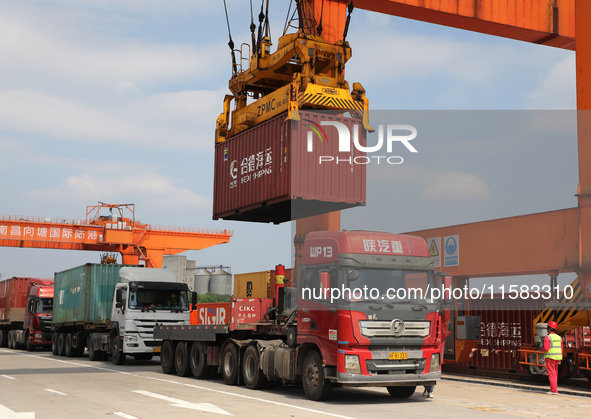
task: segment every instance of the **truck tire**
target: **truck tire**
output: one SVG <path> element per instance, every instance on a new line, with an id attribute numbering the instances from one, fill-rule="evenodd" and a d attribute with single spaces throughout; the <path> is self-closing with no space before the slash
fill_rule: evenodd
<path id="1" fill-rule="evenodd" d="M 64 355 L 67 357 L 72 357 L 74 356 L 72 344 L 73 344 L 73 338 L 71 333 L 67 333 L 65 337 L 64 344 Z"/>
<path id="2" fill-rule="evenodd" d="M 0 329 L 0 347 L 2 347 L 4 348 L 8 346 L 8 331 L 4 329 Z"/>
<path id="3" fill-rule="evenodd" d="M 302 371 L 302 383 L 305 394 L 310 400 L 317 401 L 326 400 L 330 395 L 332 391 L 332 384 L 325 376 L 325 372 L 320 354 L 316 351 L 312 350 L 305 355 Z"/>
<path id="4" fill-rule="evenodd" d="M 65 352 L 65 333 L 59 333 L 57 343 L 58 352 L 58 356 L 64 356 Z"/>
<path id="5" fill-rule="evenodd" d="M 52 341 L 51 339 L 52 345 L 52 354 L 54 355 L 58 355 L 58 334 L 54 332 L 52 334 Z"/>
<path id="6" fill-rule="evenodd" d="M 250 389 L 260 389 L 267 386 L 267 380 L 263 372 L 260 367 L 260 359 L 258 347 L 255 345 L 250 345 L 246 350 L 242 361 L 243 369 L 243 377 L 246 387 Z"/>
<path id="7" fill-rule="evenodd" d="M 184 377 L 191 375 L 191 371 L 189 359 L 189 352 L 187 347 L 188 343 L 182 341 L 177 344 L 175 351 L 175 363 L 176 375 Z"/>
<path id="8" fill-rule="evenodd" d="M 25 337 L 25 342 L 26 350 L 30 352 L 35 350 L 35 347 L 31 341 L 31 337 L 29 333 L 30 332 L 26 332 Z"/>
<path id="9" fill-rule="evenodd" d="M 122 351 L 119 337 L 117 336 L 114 340 L 112 346 L 112 359 L 114 364 L 117 365 L 122 365 L 125 363 L 126 355 Z"/>
<path id="10" fill-rule="evenodd" d="M 230 342 L 224 346 L 222 354 L 221 363 L 222 375 L 224 382 L 228 385 L 239 385 L 238 379 L 240 368 L 238 357 L 238 349 L 235 344 Z"/>
<path id="11" fill-rule="evenodd" d="M 387 389 L 390 394 L 393 398 L 407 398 L 411 397 L 414 393 L 416 389 L 416 386 L 388 386 Z"/>
<path id="12" fill-rule="evenodd" d="M 98 350 L 95 350 L 94 345 L 89 340 L 88 348 L 89 356 L 89 360 L 92 361 L 100 361 L 102 357 L 102 351 Z"/>
<path id="13" fill-rule="evenodd" d="M 201 379 L 206 378 L 210 375 L 211 371 L 211 367 L 207 363 L 207 359 L 206 352 L 204 346 L 202 342 L 194 342 L 191 347 L 190 354 L 190 363 L 191 371 L 194 377 Z"/>
<path id="14" fill-rule="evenodd" d="M 166 374 L 173 374 L 176 372 L 174 359 L 175 349 L 170 341 L 164 341 L 161 347 L 161 352 L 160 356 L 162 371 Z"/>

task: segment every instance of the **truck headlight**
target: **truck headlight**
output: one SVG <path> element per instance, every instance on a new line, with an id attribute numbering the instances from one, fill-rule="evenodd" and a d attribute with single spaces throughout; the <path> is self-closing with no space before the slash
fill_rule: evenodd
<path id="1" fill-rule="evenodd" d="M 434 353 L 433 355 L 432 353 L 430 365 L 429 372 L 436 372 L 440 370 L 440 354 L 438 353 Z"/>
<path id="2" fill-rule="evenodd" d="M 138 340 L 137 336 L 131 335 L 126 335 L 125 338 L 125 342 L 137 342 Z"/>
<path id="3" fill-rule="evenodd" d="M 35 332 L 34 337 L 38 339 L 42 339 L 43 338 L 43 334 L 41 333 L 36 333 Z"/>
<path id="4" fill-rule="evenodd" d="M 356 355 L 345 355 L 345 371 L 348 373 L 361 374 L 361 369 L 359 359 L 360 358 Z"/>

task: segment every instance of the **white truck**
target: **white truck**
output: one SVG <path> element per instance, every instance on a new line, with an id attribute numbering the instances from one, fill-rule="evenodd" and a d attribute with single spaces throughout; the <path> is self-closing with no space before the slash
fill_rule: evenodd
<path id="1" fill-rule="evenodd" d="M 53 355 L 72 357 L 83 355 L 86 347 L 91 361 L 105 360 L 111 355 L 114 363 L 119 365 L 124 363 L 128 354 L 138 360 L 148 360 L 160 352 L 161 340 L 154 339 L 153 334 L 155 323 L 173 326 L 189 324 L 190 316 L 187 284 L 178 282 L 173 272 L 169 270 L 109 264 L 87 264 L 55 274 L 55 289 L 52 346 Z"/>

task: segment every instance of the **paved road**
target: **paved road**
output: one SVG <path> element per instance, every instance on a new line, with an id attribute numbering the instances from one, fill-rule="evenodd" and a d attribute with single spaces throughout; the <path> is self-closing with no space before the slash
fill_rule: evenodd
<path id="1" fill-rule="evenodd" d="M 394 417 L 417 418 L 469 418 L 491 416 L 507 418 L 512 417 L 548 417 L 589 418 L 591 410 L 591 397 L 570 395 L 548 396 L 541 389 L 501 387 L 462 381 L 443 380 L 436 386 L 434 399 L 423 399 L 420 388 L 409 400 L 393 400 L 385 389 L 336 389 L 328 402 L 313 402 L 306 399 L 300 387 L 279 387 L 270 390 L 256 391 L 240 387 L 226 386 L 221 379 L 199 380 L 163 374 L 157 360 L 139 363 L 132 360 L 122 366 L 116 366 L 109 362 L 91 362 L 86 358 L 57 358 L 46 352 L 34 352 L 0 349 L 0 418 L 70 419 L 115 418 L 185 418 L 234 416 L 244 418 L 390 418 Z"/>

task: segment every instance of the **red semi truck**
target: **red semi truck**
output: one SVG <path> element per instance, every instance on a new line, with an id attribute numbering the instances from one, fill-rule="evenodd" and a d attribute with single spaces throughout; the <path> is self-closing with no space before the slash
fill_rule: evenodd
<path id="1" fill-rule="evenodd" d="M 51 336 L 53 301 L 53 279 L 25 278 L 14 277 L 0 282 L 0 346 L 15 349 L 21 347 L 31 350 L 38 346 L 51 347 Z"/>
<path id="2" fill-rule="evenodd" d="M 279 280 L 269 288 L 277 290 L 273 298 L 233 298 L 231 303 L 198 304 L 193 307 L 198 314 L 188 326 L 156 326 L 155 337 L 163 340 L 161 358 L 162 372 L 204 378 L 217 369 L 229 385 L 243 384 L 252 389 L 263 388 L 268 382 L 301 383 L 307 397 L 313 400 L 328 399 L 334 384 L 346 386 L 385 386 L 393 397 L 402 398 L 411 397 L 417 385 L 434 385 L 440 377 L 444 344 L 447 336 L 450 313 L 441 300 L 431 299 L 430 289 L 443 289 L 445 280 L 434 272 L 425 241 L 418 237 L 366 231 L 309 232 L 304 243 L 301 263 L 298 267 L 296 286 L 282 287 Z"/>

